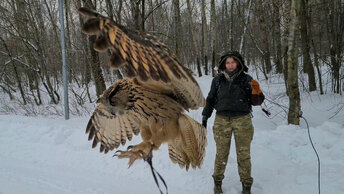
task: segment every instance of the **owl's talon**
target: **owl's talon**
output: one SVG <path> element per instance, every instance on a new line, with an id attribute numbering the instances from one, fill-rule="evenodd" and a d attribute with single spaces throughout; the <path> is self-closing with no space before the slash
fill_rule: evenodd
<path id="1" fill-rule="evenodd" d="M 127 148 L 127 151 L 131 150 L 135 147 L 133 145 L 129 145 Z"/>
<path id="2" fill-rule="evenodd" d="M 152 160 L 153 154 L 152 152 L 155 145 L 151 143 L 145 142 L 142 143 L 137 145 L 130 145 L 128 146 L 126 151 L 118 150 L 117 150 L 113 156 L 113 157 L 116 156 L 120 159 L 127 158 L 129 159 L 128 166 L 129 164 L 129 168 L 136 160 L 140 159 L 144 159 L 142 160 L 149 162 Z"/>
<path id="3" fill-rule="evenodd" d="M 134 151 L 133 150 L 125 151 L 117 150 L 113 156 L 113 157 L 116 156 L 120 159 L 127 158 L 129 158 L 128 167 L 132 166 L 133 163 L 138 159 L 144 159 L 146 158 L 145 154 L 146 155 L 142 150 Z M 121 154 L 116 154 L 119 153 Z"/>
<path id="4" fill-rule="evenodd" d="M 121 150 L 117 150 L 113 156 L 112 157 L 118 156 L 121 155 L 116 153 L 121 153 L 122 151 Z"/>

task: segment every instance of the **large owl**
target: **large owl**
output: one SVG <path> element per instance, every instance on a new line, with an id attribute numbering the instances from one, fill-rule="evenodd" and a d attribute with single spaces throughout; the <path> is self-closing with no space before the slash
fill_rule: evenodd
<path id="1" fill-rule="evenodd" d="M 93 140 L 93 149 L 100 142 L 100 151 L 106 153 L 122 144 L 123 145 L 135 135 L 140 134 L 142 138 L 142 143 L 132 146 L 128 146 L 128 151 L 119 151 L 118 158 L 129 158 L 129 167 L 138 159 L 146 159 L 152 156 L 152 151 L 158 149 L 162 143 L 168 143 L 168 149 L 170 158 L 174 163 L 178 163 L 180 167 L 188 169 L 190 165 L 194 168 L 201 166 L 205 153 L 205 148 L 207 144 L 206 135 L 206 129 L 196 121 L 183 112 L 189 109 L 197 109 L 206 103 L 198 84 L 193 77 L 191 71 L 183 66 L 166 46 L 151 35 L 142 32 L 129 30 L 106 17 L 85 8 L 80 8 L 79 12 L 88 18 L 83 27 L 82 32 L 97 37 L 94 46 L 95 50 L 102 52 L 109 50 L 111 54 L 111 66 L 116 69 L 121 68 L 127 77 L 116 82 L 101 95 L 97 101 L 97 106 L 87 125 L 86 133 L 89 133 L 89 140 Z"/>

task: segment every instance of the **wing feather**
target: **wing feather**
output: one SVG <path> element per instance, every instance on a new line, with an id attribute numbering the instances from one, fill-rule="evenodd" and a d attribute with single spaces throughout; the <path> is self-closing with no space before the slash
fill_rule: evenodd
<path id="1" fill-rule="evenodd" d="M 153 90 L 160 91 L 182 104 L 185 109 L 196 109 L 205 105 L 205 100 L 198 84 L 194 78 L 191 71 L 182 65 L 174 54 L 170 51 L 166 45 L 161 42 L 154 36 L 140 31 L 134 31 L 127 29 L 123 26 L 119 25 L 110 19 L 95 12 L 81 7 L 78 11 L 89 18 L 85 23 L 83 27 L 83 32 L 90 35 L 96 35 L 98 40 L 95 45 L 95 49 L 102 52 L 109 48 L 112 53 L 111 59 L 112 67 L 119 68 L 123 66 L 127 77 L 136 79 L 142 86 Z"/>
<path id="2" fill-rule="evenodd" d="M 89 133 L 89 140 L 93 140 L 92 148 L 96 147 L 99 142 L 101 142 L 101 150 L 106 152 L 115 148 L 118 148 L 120 144 L 124 145 L 127 139 L 131 140 L 133 134 L 137 135 L 140 131 L 140 126 L 141 122 L 147 124 L 152 117 L 156 122 L 168 119 L 177 119 L 183 110 L 182 106 L 172 99 L 155 91 L 149 90 L 136 84 L 130 80 L 124 79 L 117 82 L 106 91 L 103 93 L 107 93 L 117 87 L 115 85 L 121 84 L 121 88 L 125 88 L 128 89 L 128 96 L 131 96 L 129 100 L 132 104 L 130 109 L 123 114 L 116 114 L 116 116 L 111 114 L 103 103 L 108 101 L 103 99 L 104 96 L 101 96 L 98 105 L 90 119 L 90 120 L 86 128 L 86 133 Z"/>
<path id="3" fill-rule="evenodd" d="M 114 148 L 118 148 L 120 144 L 124 145 L 127 139 L 131 140 L 134 132 L 136 136 L 139 132 L 139 122 L 135 114 L 130 113 L 123 115 L 118 115 L 114 116 L 105 109 L 101 103 L 96 109 L 90 119 L 86 128 L 86 132 L 89 134 L 89 141 L 93 140 L 92 148 L 95 148 L 99 142 L 101 143 L 100 152 L 107 152 L 114 149 Z"/>

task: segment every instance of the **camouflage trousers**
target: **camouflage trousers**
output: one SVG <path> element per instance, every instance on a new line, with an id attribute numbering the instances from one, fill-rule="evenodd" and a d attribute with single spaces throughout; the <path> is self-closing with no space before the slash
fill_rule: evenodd
<path id="1" fill-rule="evenodd" d="M 215 161 L 213 177 L 215 181 L 221 182 L 223 180 L 226 167 L 228 159 L 231 141 L 232 134 L 234 134 L 234 137 L 236 148 L 237 159 L 239 176 L 240 176 L 240 181 L 246 186 L 251 186 L 253 182 L 253 178 L 251 176 L 251 168 L 250 151 L 250 147 L 254 132 L 250 114 L 247 115 L 234 117 L 227 117 L 219 115 L 216 115 L 213 129 L 214 137 L 216 144 L 216 157 Z"/>

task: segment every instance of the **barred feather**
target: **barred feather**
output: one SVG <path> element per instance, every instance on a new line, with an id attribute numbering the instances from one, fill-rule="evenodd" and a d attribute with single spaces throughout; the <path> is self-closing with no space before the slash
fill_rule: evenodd
<path id="1" fill-rule="evenodd" d="M 182 114 L 179 119 L 180 131 L 181 131 L 180 138 L 176 138 L 172 141 L 169 142 L 169 154 L 170 158 L 174 163 L 178 163 L 181 168 L 185 167 L 187 171 L 188 170 L 190 163 L 193 169 L 202 165 L 205 154 L 205 148 L 207 144 L 206 135 L 206 129 L 196 121 L 190 117 L 183 113 Z"/>
<path id="2" fill-rule="evenodd" d="M 127 29 L 123 26 L 117 24 L 112 20 L 93 11 L 85 8 L 80 8 L 79 11 L 84 15 L 89 17 L 83 27 L 83 32 L 89 35 L 97 35 L 94 48 L 100 52 L 110 49 L 112 54 L 110 61 L 110 66 L 116 69 L 123 67 L 127 77 L 136 79 L 139 84 L 152 90 L 160 91 L 182 104 L 185 109 L 196 109 L 205 105 L 205 100 L 198 84 L 192 76 L 192 72 L 181 64 L 173 53 L 168 49 L 166 45 L 161 42 L 154 36 L 140 31 L 134 31 Z"/>

